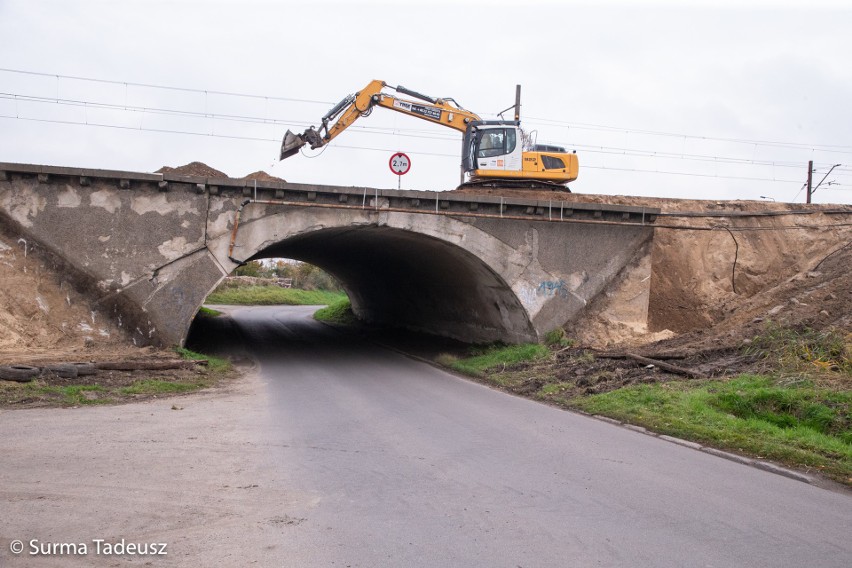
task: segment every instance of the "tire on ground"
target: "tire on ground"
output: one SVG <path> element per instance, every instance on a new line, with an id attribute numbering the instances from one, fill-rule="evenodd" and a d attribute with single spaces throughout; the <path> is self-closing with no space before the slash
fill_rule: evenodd
<path id="1" fill-rule="evenodd" d="M 21 382 L 29 382 L 41 374 L 41 368 L 24 365 L 9 365 L 7 366 L 0 366 L 0 379 Z"/>
<path id="2" fill-rule="evenodd" d="M 97 373 L 97 368 L 93 363 L 79 362 L 70 363 L 76 367 L 78 376 L 84 376 L 93 375 Z"/>
<path id="3" fill-rule="evenodd" d="M 76 378 L 78 375 L 78 369 L 75 364 L 59 363 L 42 366 L 45 373 L 50 373 L 61 378 Z"/>

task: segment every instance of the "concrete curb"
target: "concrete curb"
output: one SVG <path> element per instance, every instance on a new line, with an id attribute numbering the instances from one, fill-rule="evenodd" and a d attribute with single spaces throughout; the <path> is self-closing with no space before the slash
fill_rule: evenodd
<path id="1" fill-rule="evenodd" d="M 701 450 L 702 446 L 697 443 L 681 439 L 665 435 L 659 435 L 658 437 L 664 440 L 683 446 L 696 450 Z"/>
<path id="2" fill-rule="evenodd" d="M 816 481 L 814 477 L 778 465 L 771 462 L 755 459 L 728 452 L 711 447 L 703 446 L 698 443 L 666 435 L 658 434 L 641 427 L 623 423 L 607 417 L 597 415 L 593 415 L 593 417 L 606 422 L 624 427 L 631 430 L 642 433 L 676 444 L 744 465 L 749 466 L 805 483 L 813 485 Z"/>
<path id="3" fill-rule="evenodd" d="M 607 417 L 599 415 L 588 415 L 599 420 L 605 422 L 612 424 L 620 426 L 624 424 L 620 421 Z"/>
<path id="4" fill-rule="evenodd" d="M 742 456 L 713 448 L 709 447 L 705 447 L 701 446 L 700 451 L 735 462 L 750 466 L 755 465 L 755 460 Z"/>
<path id="5" fill-rule="evenodd" d="M 778 466 L 776 464 L 769 462 L 755 460 L 753 463 L 754 466 L 760 469 L 806 483 L 811 484 L 815 481 L 811 476 L 792 470 Z"/>

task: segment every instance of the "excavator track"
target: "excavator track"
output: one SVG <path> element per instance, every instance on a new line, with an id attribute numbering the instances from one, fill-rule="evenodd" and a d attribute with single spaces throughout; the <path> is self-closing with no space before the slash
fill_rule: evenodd
<path id="1" fill-rule="evenodd" d="M 477 180 L 465 182 L 458 186 L 457 189 L 495 188 L 498 189 L 522 189 L 547 190 L 571 193 L 570 188 L 566 185 L 557 183 L 538 180 L 508 179 L 494 178 L 496 179 Z"/>

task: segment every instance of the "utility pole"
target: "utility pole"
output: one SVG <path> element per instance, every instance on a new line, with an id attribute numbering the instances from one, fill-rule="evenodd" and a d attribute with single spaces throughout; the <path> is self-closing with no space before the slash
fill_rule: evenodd
<path id="1" fill-rule="evenodd" d="M 808 164 L 807 187 L 807 192 L 806 203 L 811 204 L 812 186 L 813 160 L 812 159 Z"/>
<path id="2" fill-rule="evenodd" d="M 521 85 L 516 85 L 516 94 L 515 109 L 515 113 L 514 120 L 519 122 L 520 118 L 520 107 Z"/>

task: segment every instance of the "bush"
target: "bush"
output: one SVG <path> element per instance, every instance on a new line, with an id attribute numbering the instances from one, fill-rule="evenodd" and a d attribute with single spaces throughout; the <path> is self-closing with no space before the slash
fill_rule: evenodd
<path id="1" fill-rule="evenodd" d="M 565 330 L 562 328 L 556 328 L 546 333 L 544 339 L 544 343 L 549 346 L 569 347 L 575 344 L 574 340 L 567 338 Z"/>

